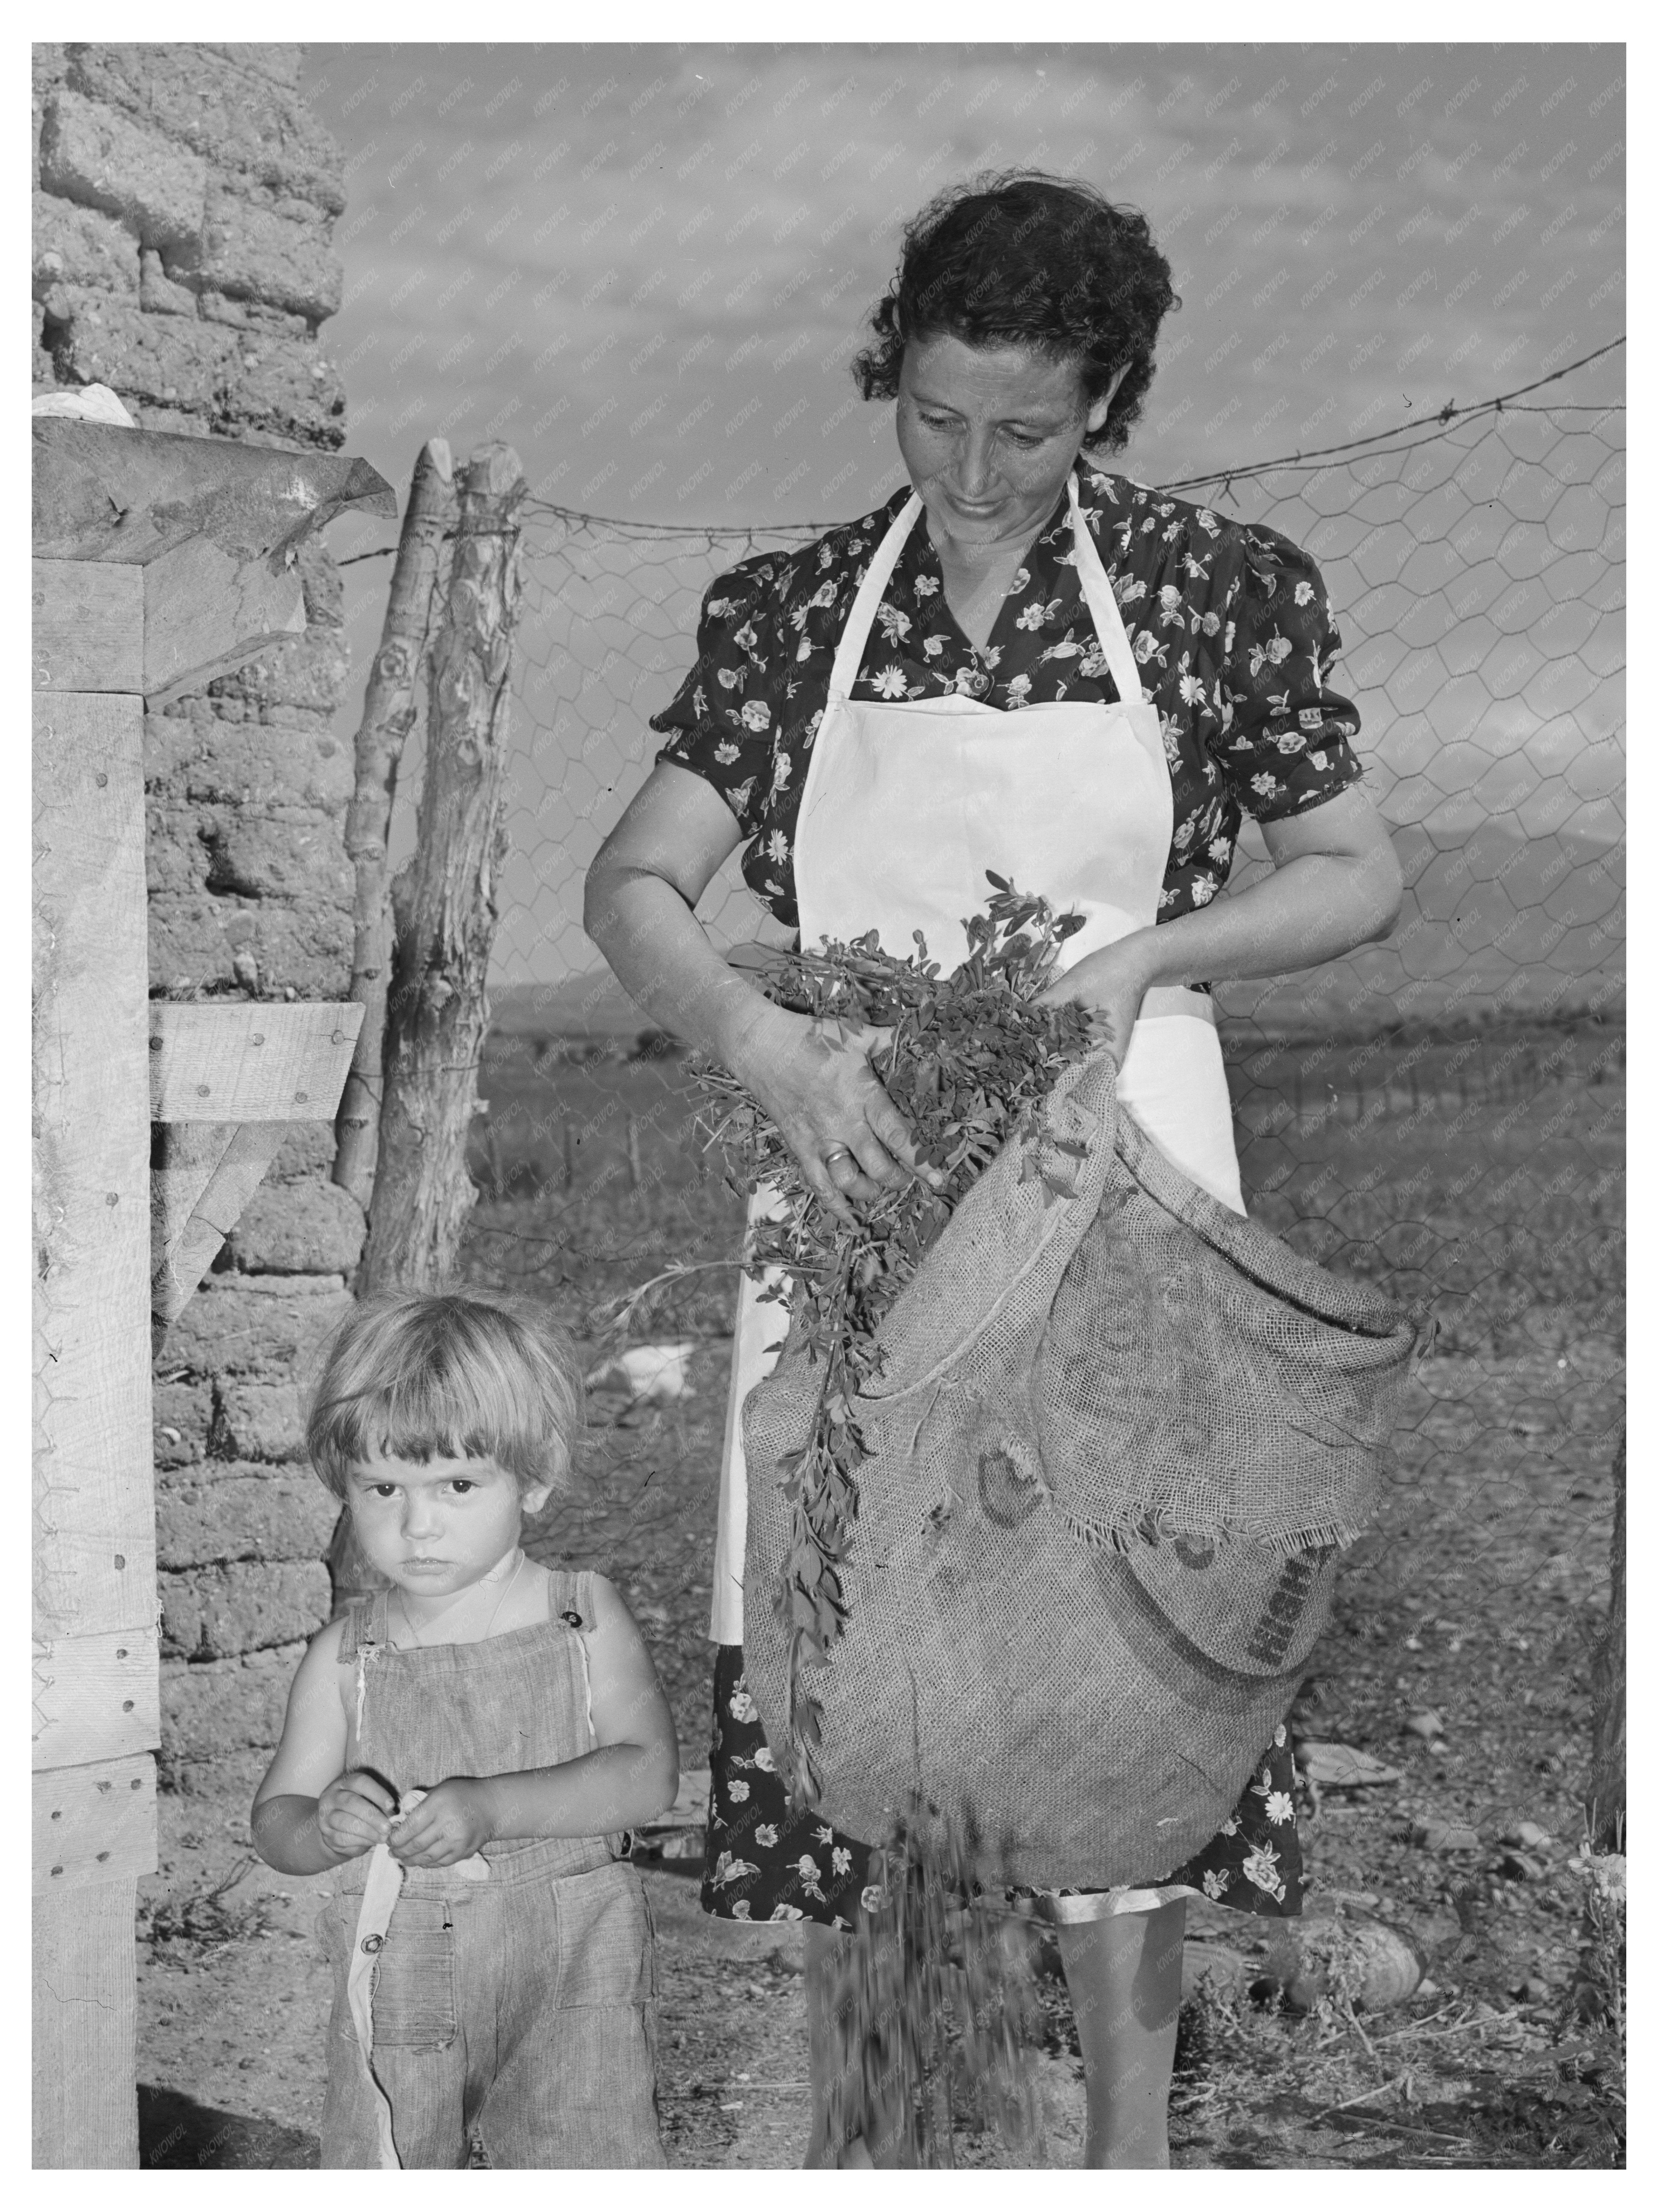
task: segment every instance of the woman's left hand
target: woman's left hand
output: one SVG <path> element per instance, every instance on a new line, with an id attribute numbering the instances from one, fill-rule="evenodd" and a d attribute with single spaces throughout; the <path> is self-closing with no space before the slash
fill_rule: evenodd
<path id="1" fill-rule="evenodd" d="M 1102 1036 L 1120 1069 L 1143 998 L 1155 978 L 1151 956 L 1153 931 L 1138 931 L 1080 959 L 1042 994 L 1037 1003 L 1054 1005 L 1078 1000 L 1097 1010 Z"/>

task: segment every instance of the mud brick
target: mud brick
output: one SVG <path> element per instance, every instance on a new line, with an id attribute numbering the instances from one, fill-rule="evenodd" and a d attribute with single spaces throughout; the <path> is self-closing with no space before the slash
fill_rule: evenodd
<path id="1" fill-rule="evenodd" d="M 294 1123 L 266 1174 L 262 1188 L 320 1178 L 326 1180 L 331 1173 L 335 1152 L 335 1138 L 331 1124 L 318 1122 Z"/>
<path id="2" fill-rule="evenodd" d="M 242 988 L 234 965 L 238 955 L 246 954 L 257 963 L 263 996 L 288 986 L 297 998 L 343 999 L 349 994 L 353 936 L 349 907 L 292 905 L 283 902 L 156 892 L 150 898 L 149 918 L 149 974 L 152 987 L 163 989 L 216 985 Z"/>
<path id="3" fill-rule="evenodd" d="M 145 866 L 149 889 L 152 896 L 163 892 L 177 894 L 202 893 L 207 885 L 209 855 L 199 835 L 200 817 L 193 810 L 151 805 L 146 810 Z"/>
<path id="4" fill-rule="evenodd" d="M 178 1573 L 158 1573 L 157 1583 L 162 1616 L 161 1648 L 165 1656 L 223 1658 L 291 1642 L 311 1634 L 326 1620 L 331 1607 L 331 1589 L 327 1569 L 320 1561 L 234 1562 Z"/>
<path id="5" fill-rule="evenodd" d="M 128 395 L 125 402 L 139 428 L 165 434 L 202 437 L 215 434 L 201 417 L 166 404 L 143 401 L 135 395 Z"/>
<path id="6" fill-rule="evenodd" d="M 364 1217 L 355 1200 L 343 1188 L 321 1178 L 276 1186 L 263 1182 L 245 1207 L 227 1243 L 233 1263 L 240 1270 L 278 1273 L 349 1272 L 360 1256 L 365 1232 Z"/>
<path id="7" fill-rule="evenodd" d="M 197 700 L 191 714 L 148 714 L 144 724 L 145 785 L 152 795 L 197 805 L 309 808 L 335 817 L 342 813 L 352 793 L 354 766 L 351 747 L 335 737 L 324 714 L 294 717 L 284 728 L 252 720 L 229 721 Z"/>
<path id="8" fill-rule="evenodd" d="M 354 939 L 352 915 L 349 902 L 335 906 L 307 902 L 290 902 L 266 900 L 227 920 L 226 934 L 234 951 L 251 952 L 267 986 L 276 981 L 292 986 L 296 997 L 335 1000 L 348 996 Z"/>
<path id="9" fill-rule="evenodd" d="M 262 443 L 292 441 L 335 449 L 343 442 L 346 401 L 343 386 L 337 369 L 310 341 L 261 336 L 252 353 L 235 356 L 225 390 L 226 411 Z"/>
<path id="10" fill-rule="evenodd" d="M 32 233 L 33 282 L 38 293 L 59 284 L 101 289 L 125 295 L 136 295 L 139 289 L 138 241 L 134 233 L 112 216 L 41 191 L 33 194 Z"/>
<path id="11" fill-rule="evenodd" d="M 195 319 L 199 313 L 197 295 L 187 286 L 175 282 L 167 274 L 162 258 L 155 249 L 146 247 L 142 251 L 139 283 L 140 304 L 147 313 L 181 315 Z"/>
<path id="12" fill-rule="evenodd" d="M 296 1382 L 228 1381 L 219 1386 L 211 1442 L 216 1456 L 240 1461 L 280 1462 L 301 1460 L 304 1455 L 304 1422 Z"/>
<path id="13" fill-rule="evenodd" d="M 240 1561 L 319 1562 L 325 1553 L 339 1510 L 339 1503 L 309 1469 L 236 1466 L 217 1470 L 205 1481 L 193 1469 L 189 1478 L 162 1481 L 156 1497 L 157 1564 L 164 1572 Z"/>
<path id="14" fill-rule="evenodd" d="M 210 185 L 198 239 L 186 257 L 174 261 L 174 273 L 189 274 L 230 299 L 258 301 L 315 323 L 337 312 L 342 297 L 343 266 L 330 241 L 327 221 L 319 210 L 306 208 L 309 220 L 299 221 L 216 183 Z"/>
<path id="15" fill-rule="evenodd" d="M 241 68 L 268 77 L 290 89 L 298 88 L 303 67 L 304 46 L 299 44 L 249 42 L 228 45 L 204 41 L 207 51 L 220 55 Z"/>
<path id="16" fill-rule="evenodd" d="M 143 750 L 146 790 L 170 787 L 182 770 L 183 764 L 213 740 L 214 709 L 202 695 L 195 694 L 168 701 L 161 708 L 147 708 L 143 732 Z"/>
<path id="17" fill-rule="evenodd" d="M 246 67 L 228 52 L 193 44 L 154 42 L 141 44 L 76 44 L 69 49 L 68 81 L 76 92 L 115 106 L 213 162 L 240 170 L 259 182 L 337 214 L 344 206 L 343 161 L 339 148 L 300 96 L 297 82 L 285 82 L 268 66 Z"/>
<path id="18" fill-rule="evenodd" d="M 184 1761 L 215 1759 L 247 1747 L 270 1752 L 280 1739 L 290 1682 L 304 1647 L 297 1642 L 239 1659 L 193 1665 L 164 1662 L 160 1674 L 163 1764 L 174 1771 Z"/>
<path id="19" fill-rule="evenodd" d="M 106 105 L 66 88 L 58 90 L 47 103 L 41 139 L 41 181 L 47 191 L 122 218 L 147 246 L 175 247 L 194 243 L 199 238 L 206 202 L 207 166 L 199 154 Z"/>
<path id="20" fill-rule="evenodd" d="M 151 988 L 165 991 L 217 987 L 241 988 L 234 967 L 237 952 L 251 949 L 258 933 L 258 920 L 238 912 L 235 919 L 246 924 L 233 939 L 222 903 L 206 894 L 172 893 L 151 886 L 149 901 L 148 922 L 149 968 Z"/>
<path id="21" fill-rule="evenodd" d="M 228 297 L 222 292 L 206 287 L 197 293 L 199 311 L 203 318 L 228 325 L 245 332 L 265 331 L 310 340 L 313 326 L 307 318 L 255 300 Z"/>
<path id="22" fill-rule="evenodd" d="M 310 625 L 340 629 L 343 622 L 343 586 L 340 570 L 323 533 L 318 532 L 301 541 L 296 562 L 304 592 L 307 620 Z"/>
<path id="23" fill-rule="evenodd" d="M 121 394 L 213 415 L 230 377 L 237 344 L 235 333 L 175 316 L 148 315 L 102 293 L 61 284 L 46 295 L 47 337 L 67 381 L 105 383 Z"/>
<path id="24" fill-rule="evenodd" d="M 339 1275 L 320 1274 L 310 1277 L 236 1278 L 210 1277 L 169 1330 L 164 1349 L 165 1364 L 182 1378 L 216 1376 L 293 1381 L 322 1337 L 343 1317 L 351 1303 Z"/>
<path id="25" fill-rule="evenodd" d="M 158 1376 L 153 1387 L 152 1412 L 155 1433 L 155 1458 L 157 1468 L 173 1468 L 198 1463 L 205 1457 L 213 1416 L 213 1399 L 210 1387 L 203 1382 L 168 1382 Z"/>
<path id="26" fill-rule="evenodd" d="M 323 713 L 331 711 L 344 684 L 349 668 L 342 632 L 324 624 L 318 631 L 292 637 L 266 649 L 240 669 L 213 680 L 207 691 L 212 701 L 235 699 L 255 702 L 262 708 L 280 704 Z"/>
<path id="27" fill-rule="evenodd" d="M 214 892 L 233 892 L 246 898 L 306 898 L 349 905 L 354 878 L 334 821 L 330 816 L 295 809 L 277 817 L 241 807 L 203 819 L 200 836 L 209 852 L 208 888 Z"/>

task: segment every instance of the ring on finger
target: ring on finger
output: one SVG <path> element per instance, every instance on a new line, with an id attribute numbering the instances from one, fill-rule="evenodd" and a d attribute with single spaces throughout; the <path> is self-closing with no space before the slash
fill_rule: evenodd
<path id="1" fill-rule="evenodd" d="M 855 1157 L 851 1147 L 845 1145 L 837 1144 L 827 1148 L 823 1156 L 823 1164 L 826 1172 L 831 1173 L 837 1162 L 842 1158 L 853 1161 L 855 1166 Z"/>

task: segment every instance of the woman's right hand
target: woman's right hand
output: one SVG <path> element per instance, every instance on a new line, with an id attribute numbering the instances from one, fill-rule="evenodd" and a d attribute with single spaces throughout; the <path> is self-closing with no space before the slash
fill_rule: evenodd
<path id="1" fill-rule="evenodd" d="M 317 1822 L 319 1833 L 329 1849 L 343 1859 L 355 1857 L 390 1839 L 392 1817 L 398 1808 L 392 1793 L 373 1774 L 361 1771 L 349 1771 L 340 1775 L 322 1791 L 317 1800 Z"/>
<path id="2" fill-rule="evenodd" d="M 817 1020 L 772 1006 L 745 1038 L 738 1078 L 771 1118 L 790 1148 L 807 1183 L 836 1218 L 849 1224 L 856 1219 L 852 1206 L 868 1202 L 918 1174 L 937 1188 L 945 1178 L 918 1158 L 911 1129 L 869 1066 L 870 1054 L 883 1049 L 891 1033 L 885 1029 Z"/>

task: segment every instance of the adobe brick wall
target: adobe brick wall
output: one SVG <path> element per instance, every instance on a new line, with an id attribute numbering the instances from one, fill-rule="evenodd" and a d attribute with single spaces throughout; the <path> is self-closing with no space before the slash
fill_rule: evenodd
<path id="1" fill-rule="evenodd" d="M 341 269 L 331 234 L 344 203 L 342 155 L 300 98 L 297 45 L 66 44 L 35 46 L 33 379 L 36 387 L 109 385 L 144 429 L 228 437 L 295 449 L 343 443 L 345 395 L 317 333 L 340 302 Z M 356 1205 L 330 1181 L 331 1131 L 296 1127 L 203 1289 L 169 1333 L 155 1366 L 158 1550 L 163 1621 L 163 1779 L 176 1788 L 238 1793 L 275 1740 L 298 1643 L 328 1616 L 330 1582 L 321 1561 L 335 1508 L 301 1458 L 297 1387 L 307 1354 L 344 1306 L 364 1228 Z M 313 542 L 301 556 L 308 633 L 146 720 L 151 991 L 155 995 L 343 999 L 349 989 L 352 881 L 343 833 L 352 777 L 351 745 L 332 726 L 347 674 L 337 574 L 325 547 Z"/>

